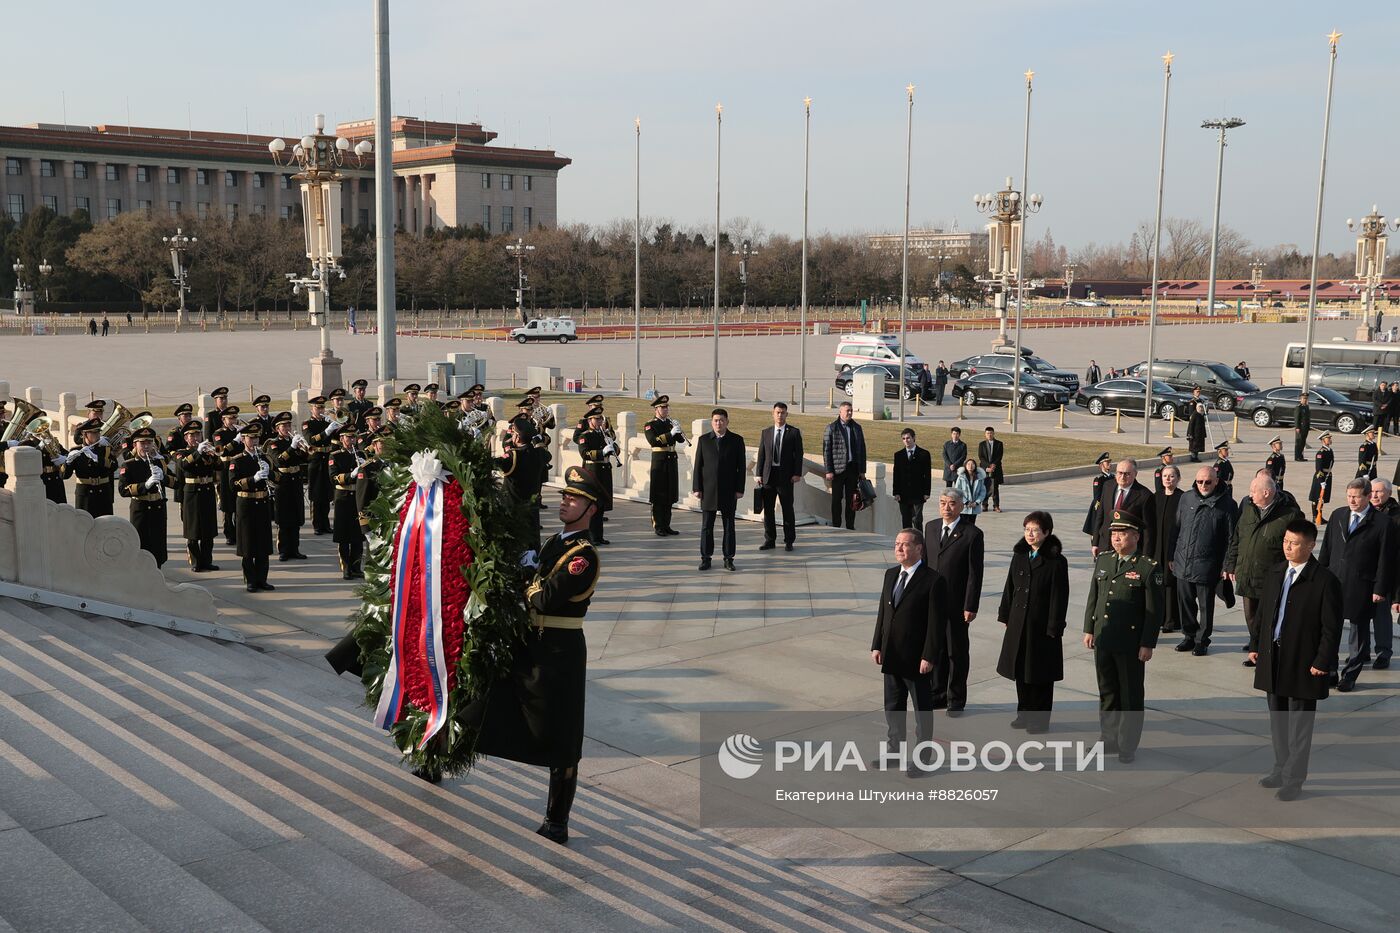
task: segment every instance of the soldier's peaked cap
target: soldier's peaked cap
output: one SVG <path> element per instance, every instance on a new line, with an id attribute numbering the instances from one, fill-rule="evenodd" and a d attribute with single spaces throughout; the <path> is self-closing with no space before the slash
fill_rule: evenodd
<path id="1" fill-rule="evenodd" d="M 188 434 L 192 433 L 201 434 L 203 433 L 203 425 L 197 422 L 193 422 L 190 424 L 185 426 L 182 430 L 182 434 Z"/>
<path id="2" fill-rule="evenodd" d="M 157 436 L 154 430 L 149 426 L 138 429 L 131 434 L 131 439 L 133 442 L 142 440 L 157 441 Z"/>
<path id="3" fill-rule="evenodd" d="M 262 425 L 258 422 L 254 421 L 241 429 L 241 433 L 246 437 L 260 437 L 262 433 Z"/>
<path id="4" fill-rule="evenodd" d="M 312 398 L 308 399 L 308 405 L 314 405 L 325 406 L 327 399 L 323 396 L 319 395 Z"/>
<path id="5" fill-rule="evenodd" d="M 669 405 L 669 395 L 660 395 L 655 398 L 652 403 L 652 407 L 661 407 L 659 406 Z"/>
<path id="6" fill-rule="evenodd" d="M 228 387 L 216 387 L 210 394 L 212 398 L 225 397 L 230 393 Z"/>
<path id="7" fill-rule="evenodd" d="M 288 411 L 283 411 L 276 415 L 273 420 L 274 424 L 287 423 L 291 423 L 293 419 L 292 413 Z"/>
<path id="8" fill-rule="evenodd" d="M 587 404 L 594 405 L 602 404 L 604 401 L 604 396 L 600 394 L 595 394 L 587 400 Z"/>
<path id="9" fill-rule="evenodd" d="M 1110 452 L 1106 451 L 1099 455 L 1095 462 L 1096 465 L 1101 464 L 1110 460 L 1111 460 Z"/>
<path id="10" fill-rule="evenodd" d="M 183 403 L 176 407 L 173 413 L 176 416 L 187 413 L 193 413 L 193 406 L 189 403 Z"/>
<path id="11" fill-rule="evenodd" d="M 580 496 L 596 503 L 604 492 L 595 478 L 588 472 L 574 465 L 566 471 L 564 492 Z"/>
<path id="12" fill-rule="evenodd" d="M 368 388 L 368 381 L 362 378 L 354 380 L 351 385 L 352 388 Z"/>
<path id="13" fill-rule="evenodd" d="M 420 385 L 416 383 L 410 383 L 404 387 L 403 391 L 406 392 L 417 393 L 423 391 Z"/>
<path id="14" fill-rule="evenodd" d="M 344 398 L 346 394 L 345 389 L 338 387 L 329 392 L 327 398 Z"/>
<path id="15" fill-rule="evenodd" d="M 1173 448 L 1169 446 L 1161 450 L 1160 450 L 1156 456 L 1160 457 L 1173 454 Z"/>
<path id="16" fill-rule="evenodd" d="M 263 394 L 256 397 L 253 401 L 253 405 L 270 405 L 271 402 L 270 395 Z"/>
<path id="17" fill-rule="evenodd" d="M 1114 510 L 1112 516 L 1110 524 L 1110 529 L 1127 529 L 1141 531 L 1143 527 L 1143 520 L 1136 514 L 1126 510 Z"/>
<path id="18" fill-rule="evenodd" d="M 595 406 L 588 410 L 585 415 L 586 418 L 601 417 L 605 414 L 603 409 Z"/>

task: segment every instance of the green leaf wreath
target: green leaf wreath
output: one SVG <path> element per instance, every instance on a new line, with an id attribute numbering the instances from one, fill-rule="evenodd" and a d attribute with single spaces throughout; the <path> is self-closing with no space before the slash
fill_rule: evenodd
<path id="1" fill-rule="evenodd" d="M 409 703 L 390 733 L 408 765 L 450 775 L 465 773 L 475 762 L 477 736 L 462 713 L 509 670 L 514 653 L 530 628 L 523 597 L 524 580 L 518 557 L 533 545 L 529 509 L 536 507 L 505 492 L 494 474 L 493 455 L 482 441 L 460 429 L 454 420 L 429 405 L 413 419 L 402 422 L 386 439 L 383 459 L 389 464 L 378 474 L 379 495 L 367 508 L 369 519 L 364 565 L 365 581 L 356 591 L 363 601 L 350 620 L 361 654 L 367 706 L 376 708 L 389 664 L 392 634 L 390 586 L 390 566 L 400 507 L 411 482 L 408 463 L 415 452 L 430 449 L 462 486 L 461 510 L 468 524 L 468 542 L 474 558 L 459 570 L 470 588 L 455 685 L 447 697 L 447 723 L 422 751 L 416 748 L 427 727 L 427 714 Z"/>

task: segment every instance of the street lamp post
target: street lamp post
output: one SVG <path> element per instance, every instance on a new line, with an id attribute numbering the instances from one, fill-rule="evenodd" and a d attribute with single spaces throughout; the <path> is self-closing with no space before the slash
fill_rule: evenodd
<path id="1" fill-rule="evenodd" d="M 1201 127 L 1218 130 L 1218 157 L 1208 279 L 1207 314 L 1213 317 L 1215 306 L 1217 257 L 1220 219 L 1221 192 L 1223 173 L 1223 163 L 1227 131 L 1245 125 L 1245 121 L 1237 117 L 1203 121 Z"/>
<path id="2" fill-rule="evenodd" d="M 1373 205 L 1372 212 L 1361 218 L 1359 226 L 1355 272 L 1359 284 L 1365 295 L 1366 311 L 1366 322 L 1369 327 L 1374 317 L 1376 292 L 1381 289 L 1386 257 L 1388 231 L 1400 229 L 1400 221 L 1391 221 L 1379 213 L 1377 206 Z M 1357 231 L 1358 225 L 1349 217 L 1346 222 L 1348 230 Z"/>
<path id="3" fill-rule="evenodd" d="M 731 254 L 740 257 L 740 278 L 742 291 L 741 304 L 741 313 L 746 313 L 747 305 L 747 292 L 748 270 L 747 263 L 750 256 L 757 254 L 760 250 L 751 246 L 750 240 L 744 239 L 739 250 L 733 250 Z"/>
<path id="4" fill-rule="evenodd" d="M 911 83 L 906 87 L 907 101 L 906 130 L 906 165 L 904 219 L 902 242 L 902 263 L 900 319 L 900 361 L 898 377 L 899 412 L 898 417 L 901 424 L 905 419 L 905 408 L 907 356 L 907 333 L 910 213 L 912 164 L 912 119 L 915 85 Z"/>
<path id="5" fill-rule="evenodd" d="M 641 243 L 640 188 L 640 117 L 636 117 L 635 122 L 636 143 L 635 202 L 636 210 L 634 236 L 634 342 L 636 371 L 635 376 L 635 397 L 640 398 L 642 373 L 640 333 L 641 287 L 640 265 Z"/>
<path id="6" fill-rule="evenodd" d="M 806 392 L 806 341 L 808 294 L 808 239 L 810 160 L 810 122 L 812 98 L 806 97 L 803 102 L 805 111 L 804 124 L 804 183 L 801 261 L 800 354 L 800 412 L 805 414 Z"/>
<path id="7" fill-rule="evenodd" d="M 1073 285 L 1077 266 L 1074 264 L 1067 264 L 1064 269 L 1065 293 L 1064 297 L 1067 302 L 1073 299 Z"/>
<path id="8" fill-rule="evenodd" d="M 26 313 L 26 304 L 33 302 L 33 296 L 29 285 L 25 281 L 25 274 L 26 268 L 22 262 L 17 261 L 11 266 L 16 278 L 16 283 L 14 295 L 14 301 L 16 313 L 22 315 Z"/>
<path id="9" fill-rule="evenodd" d="M 168 246 L 171 258 L 173 276 L 172 280 L 179 294 L 179 307 L 177 317 L 177 324 L 182 325 L 187 323 L 187 307 L 186 300 L 189 290 L 187 278 L 188 270 L 186 255 L 189 248 L 198 242 L 197 238 L 183 234 L 182 228 L 178 228 L 174 235 L 161 239 Z"/>
<path id="10" fill-rule="evenodd" d="M 1012 178 L 1007 177 L 1005 188 L 998 192 L 974 195 L 974 204 L 979 212 L 992 214 L 996 220 L 986 226 L 989 237 L 988 278 L 977 280 L 991 286 L 999 320 L 999 335 L 993 346 L 1007 346 L 1011 342 L 1007 336 L 1007 313 L 1008 297 L 1012 282 L 1019 278 L 1020 242 L 1024 213 L 1033 213 L 1039 210 L 1043 202 L 1039 195 L 1033 195 L 1024 200 L 1021 192 L 1012 188 Z"/>
<path id="11" fill-rule="evenodd" d="M 1330 109 L 1332 100 L 1338 45 L 1341 35 L 1334 29 L 1327 37 L 1329 44 L 1329 61 L 1324 110 L 1324 120 L 1315 216 L 1314 236 L 1310 266 L 1310 277 L 1308 291 L 1308 305 L 1303 368 L 1303 386 L 1310 385 L 1313 343 L 1315 334 L 1319 254 L 1325 191 L 1325 183 L 1330 135 Z"/>
<path id="12" fill-rule="evenodd" d="M 517 303 L 517 312 L 522 324 L 528 324 L 528 320 L 523 307 L 523 296 L 526 286 L 526 278 L 523 272 L 523 264 L 527 254 L 534 251 L 536 247 L 522 243 L 523 239 L 518 237 L 516 244 L 509 244 L 505 247 L 507 251 L 513 254 L 517 265 L 517 286 L 515 290 Z"/>
<path id="13" fill-rule="evenodd" d="M 720 397 L 719 337 L 720 331 L 720 254 L 721 192 L 722 117 L 723 108 L 722 103 L 717 103 L 715 108 L 716 118 L 716 205 L 714 235 L 713 330 L 713 403 L 718 404 Z"/>
<path id="14" fill-rule="evenodd" d="M 935 297 L 938 291 L 944 291 L 944 266 L 945 262 L 953 258 L 952 254 L 940 249 L 937 251 L 926 256 L 927 259 L 938 263 Z"/>
<path id="15" fill-rule="evenodd" d="M 344 272 L 337 263 L 341 256 L 341 175 L 339 170 L 352 150 L 358 164 L 374 148 L 368 140 L 362 140 L 352 148 L 349 140 L 325 133 L 325 114 L 315 114 L 313 133 L 303 136 L 292 148 L 290 157 L 283 161 L 287 143 L 281 138 L 272 139 L 267 146 L 276 165 L 296 164 L 301 170 L 294 176 L 301 184 L 305 247 L 306 255 L 313 265 L 310 276 L 285 275 L 297 295 L 304 289 L 308 294 L 311 325 L 320 328 L 320 354 L 312 359 L 311 396 L 324 395 L 342 385 L 341 368 L 343 361 L 333 355 L 329 344 L 328 323 L 330 278 L 333 272 L 344 278 Z"/>
<path id="16" fill-rule="evenodd" d="M 46 259 L 42 259 L 38 268 L 40 282 L 44 284 L 45 301 L 50 302 L 49 290 L 45 280 L 53 273 L 53 267 L 48 263 Z"/>

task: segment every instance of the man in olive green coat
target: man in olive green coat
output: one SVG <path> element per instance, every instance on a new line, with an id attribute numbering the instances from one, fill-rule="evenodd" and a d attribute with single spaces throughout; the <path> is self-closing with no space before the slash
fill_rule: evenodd
<path id="1" fill-rule="evenodd" d="M 1136 552 L 1143 527 L 1143 518 L 1126 510 L 1113 510 L 1110 521 L 1111 551 L 1097 557 L 1087 602 L 1084 626 L 1084 646 L 1093 650 L 1100 695 L 1101 731 L 1106 753 L 1116 753 L 1121 763 L 1132 763 L 1141 736 L 1145 703 L 1145 664 L 1152 657 L 1161 624 L 1162 578 L 1155 561 Z"/>
<path id="2" fill-rule="evenodd" d="M 1283 560 L 1282 542 L 1287 525 L 1295 519 L 1305 517 L 1292 496 L 1278 488 L 1270 471 L 1266 468 L 1258 471 L 1250 484 L 1250 495 L 1241 500 L 1238 519 L 1232 532 L 1223 568 L 1224 574 L 1234 585 L 1236 595 L 1242 597 L 1245 620 L 1252 640 L 1257 633 L 1259 622 L 1259 602 L 1266 573 Z M 1254 667 L 1254 662 L 1247 658 L 1242 662 L 1245 667 Z"/>

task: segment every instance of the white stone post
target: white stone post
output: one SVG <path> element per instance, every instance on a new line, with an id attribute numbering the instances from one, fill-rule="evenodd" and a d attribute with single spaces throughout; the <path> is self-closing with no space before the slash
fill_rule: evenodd
<path id="1" fill-rule="evenodd" d="M 14 541 L 6 544 L 15 548 L 15 565 L 19 584 L 49 589 L 52 581 L 49 557 L 49 526 L 45 512 L 49 505 L 42 481 L 42 459 L 38 450 L 31 447 L 14 447 L 5 452 L 6 471 L 9 475 L 9 488 L 12 496 Z"/>

